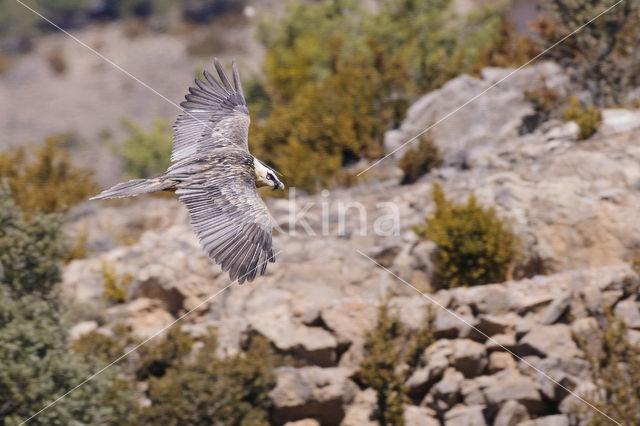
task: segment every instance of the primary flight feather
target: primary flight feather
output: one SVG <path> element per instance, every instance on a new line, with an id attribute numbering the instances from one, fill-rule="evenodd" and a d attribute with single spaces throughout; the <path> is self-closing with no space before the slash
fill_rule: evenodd
<path id="1" fill-rule="evenodd" d="M 217 58 L 214 62 L 220 81 L 207 71 L 203 71 L 205 80 L 196 79 L 181 105 L 184 111 L 177 119 L 174 125 L 173 148 L 171 158 L 173 163 L 165 173 L 150 179 L 137 179 L 118 184 L 96 196 L 90 200 L 133 196 L 163 190 L 174 190 L 188 210 L 192 227 L 207 254 L 236 280 L 241 284 L 246 280 L 250 282 L 258 275 L 263 275 L 269 262 L 275 262 L 272 244 L 272 227 L 270 215 L 256 188 L 266 186 L 283 190 L 284 186 L 278 179 L 275 173 L 250 154 L 248 147 L 248 132 L 250 119 L 235 60 L 232 67 L 233 86 L 228 78 Z"/>

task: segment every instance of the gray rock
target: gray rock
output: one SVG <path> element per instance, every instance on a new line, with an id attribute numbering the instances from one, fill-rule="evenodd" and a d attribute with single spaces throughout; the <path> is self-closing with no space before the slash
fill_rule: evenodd
<path id="1" fill-rule="evenodd" d="M 502 405 L 495 418 L 493 424 L 495 426 L 515 426 L 529 419 L 529 414 L 526 407 L 514 400 L 509 400 Z"/>
<path id="2" fill-rule="evenodd" d="M 461 388 L 461 392 L 464 405 L 485 405 L 486 403 L 483 392 L 482 391 L 483 387 L 483 383 L 481 381 L 474 379 L 468 379 L 462 382 Z"/>
<path id="3" fill-rule="evenodd" d="M 636 110 L 635 111 L 624 109 L 603 109 L 601 112 L 602 122 L 598 129 L 598 133 L 605 136 L 609 136 L 618 133 L 633 130 L 640 127 L 640 111 Z"/>
<path id="4" fill-rule="evenodd" d="M 371 419 L 377 406 L 377 395 L 375 390 L 371 388 L 366 389 L 358 392 L 355 397 L 352 404 L 347 407 L 345 415 L 340 425 L 343 426 L 378 426 L 379 422 Z"/>
<path id="5" fill-rule="evenodd" d="M 517 364 L 511 354 L 507 352 L 492 352 L 489 357 L 489 362 L 488 367 L 490 375 L 503 370 L 511 369 L 515 368 Z"/>
<path id="6" fill-rule="evenodd" d="M 434 406 L 433 408 L 439 411 L 446 411 L 448 410 L 460 401 L 460 397 L 461 385 L 464 379 L 463 375 L 459 372 L 454 370 L 449 370 L 440 381 L 433 386 L 429 392 L 429 395 L 433 396 Z"/>
<path id="7" fill-rule="evenodd" d="M 563 359 L 581 356 L 581 352 L 576 345 L 572 338 L 570 327 L 564 324 L 556 324 L 547 326 L 539 326 L 535 327 L 520 340 L 516 349 L 518 355 L 538 355 Z"/>
<path id="8" fill-rule="evenodd" d="M 519 339 L 533 328 L 535 323 L 530 319 L 532 318 L 528 317 L 522 317 L 517 320 L 515 326 L 515 339 Z"/>
<path id="9" fill-rule="evenodd" d="M 457 405 L 445 413 L 444 420 L 445 426 L 484 426 L 487 424 L 484 417 L 484 413 L 485 406 L 481 405 L 463 406 L 465 405 Z"/>
<path id="10" fill-rule="evenodd" d="M 290 353 L 297 357 L 305 360 L 309 363 L 321 366 L 327 366 L 334 365 L 336 361 L 336 351 L 338 344 L 337 340 L 332 334 L 320 327 L 308 327 L 293 319 L 289 308 L 285 305 L 278 306 L 249 316 L 248 320 L 251 328 L 272 342 L 276 348 L 284 352 Z"/>
<path id="11" fill-rule="evenodd" d="M 555 415 L 540 417 L 533 420 L 529 420 L 521 423 L 517 426 L 569 426 L 569 421 L 566 415 L 557 414 L 559 415 Z"/>
<path id="12" fill-rule="evenodd" d="M 475 377 L 483 373 L 488 363 L 485 353 L 484 345 L 469 339 L 458 339 L 453 341 L 452 348 L 453 352 L 452 357 L 452 364 L 458 371 L 462 372 L 464 376 L 468 378 Z"/>
<path id="13" fill-rule="evenodd" d="M 270 391 L 269 395 L 274 405 L 273 420 L 278 424 L 309 418 L 317 419 L 323 424 L 340 424 L 345 415 L 344 406 L 350 403 L 356 395 L 357 387 L 350 379 L 351 371 L 343 368 L 334 368 L 306 367 L 298 369 L 290 367 L 280 367 L 276 369 L 277 379 L 276 387 Z"/>
<path id="14" fill-rule="evenodd" d="M 514 371 L 505 371 L 497 377 L 498 381 L 484 390 L 485 397 L 488 404 L 492 406 L 495 410 L 508 400 L 515 400 L 527 408 L 528 412 L 535 414 L 543 413 L 544 408 L 544 404 L 535 384 L 529 377 L 521 375 Z"/>
<path id="15" fill-rule="evenodd" d="M 627 299 L 628 300 L 623 300 L 617 303 L 614 309 L 614 315 L 624 323 L 628 327 L 634 329 L 640 329 L 640 310 L 638 304 L 635 300 Z"/>
<path id="16" fill-rule="evenodd" d="M 570 293 L 564 293 L 554 299 L 552 303 L 547 307 L 539 321 L 543 325 L 550 325 L 554 323 L 562 316 L 569 306 L 571 302 L 572 298 Z"/>
<path id="17" fill-rule="evenodd" d="M 516 337 L 514 332 L 504 334 L 497 334 L 493 336 L 485 342 L 485 346 L 488 352 L 509 350 L 511 351 L 515 348 L 516 342 Z"/>
<path id="18" fill-rule="evenodd" d="M 510 329 L 514 322 L 515 318 L 509 318 L 504 316 L 500 317 L 492 315 L 486 314 L 482 314 L 478 316 L 478 322 L 476 326 L 481 332 L 489 336 L 493 336 L 499 334 L 504 334 Z"/>
<path id="19" fill-rule="evenodd" d="M 420 407 L 412 405 L 406 405 L 404 411 L 404 418 L 405 426 L 439 426 L 440 424 L 436 417 L 436 413 L 432 410 L 426 407 Z"/>
<path id="20" fill-rule="evenodd" d="M 595 355 L 599 353 L 600 351 L 599 327 L 597 321 L 594 317 L 586 317 L 575 320 L 571 325 L 571 329 L 573 334 L 577 339 L 581 347 L 584 347 L 586 352 Z"/>

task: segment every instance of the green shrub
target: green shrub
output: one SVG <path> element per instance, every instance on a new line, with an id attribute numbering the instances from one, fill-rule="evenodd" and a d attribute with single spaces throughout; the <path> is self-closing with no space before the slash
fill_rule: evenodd
<path id="1" fill-rule="evenodd" d="M 136 375 L 139 380 L 145 380 L 151 377 L 162 377 L 170 367 L 181 363 L 183 357 L 189 354 L 193 346 L 194 341 L 192 337 L 178 326 L 170 328 L 164 338 L 150 343 L 141 347 L 138 352 L 139 358 L 136 370 Z"/>
<path id="2" fill-rule="evenodd" d="M 125 353 L 126 345 L 134 341 L 124 326 L 116 326 L 114 332 L 113 336 L 107 335 L 98 331 L 94 330 L 81 336 L 72 343 L 70 347 L 73 351 L 84 356 L 87 359 L 97 359 L 107 364 L 117 359 Z"/>
<path id="3" fill-rule="evenodd" d="M 270 406 L 268 393 L 275 385 L 271 348 L 264 339 L 255 339 L 247 351 L 232 357 L 221 359 L 216 357 L 217 341 L 214 329 L 210 328 L 207 335 L 202 338 L 202 344 L 193 358 L 188 360 L 183 357 L 169 368 L 162 377 L 150 378 L 148 395 L 152 405 L 142 409 L 141 419 L 143 424 L 194 425 L 267 425 Z"/>
<path id="4" fill-rule="evenodd" d="M 640 25 L 640 2 L 636 0 L 625 1 L 617 5 L 594 21 L 590 20 L 614 4 L 607 0 L 595 0 L 587 2 L 579 0 L 554 0 L 545 3 L 543 18 L 535 25 L 542 47 L 546 48 L 567 34 L 579 28 L 579 32 L 549 51 L 548 55 L 560 64 L 569 75 L 574 92 L 585 90 L 591 94 L 593 104 L 602 107 L 623 105 L 627 103 L 627 94 L 640 84 L 640 75 L 638 71 L 640 64 L 639 46 L 637 40 L 637 29 Z"/>
<path id="5" fill-rule="evenodd" d="M 43 147 L 32 147 L 28 153 L 22 146 L 9 152 L 0 152 L 0 180 L 6 182 L 10 188 L 12 197 L 25 213 L 30 214 L 37 212 L 65 212 L 77 203 L 98 192 L 98 186 L 93 179 L 91 171 L 73 166 L 69 154 L 64 148 L 65 139 L 52 137 L 46 139 Z"/>
<path id="6" fill-rule="evenodd" d="M 578 100 L 574 95 L 570 99 L 570 106 L 564 110 L 564 117 L 566 121 L 575 121 L 579 128 L 578 138 L 581 140 L 587 139 L 593 135 L 597 130 L 602 121 L 600 110 L 597 108 L 591 108 L 581 107 Z"/>
<path id="7" fill-rule="evenodd" d="M 159 174 L 165 171 L 171 163 L 170 159 L 172 147 L 172 135 L 171 126 L 163 119 L 157 119 L 153 124 L 152 128 L 148 133 L 130 119 L 123 119 L 122 124 L 129 135 L 121 145 L 114 147 L 114 151 L 121 158 L 124 170 L 130 178 L 148 178 Z"/>
<path id="8" fill-rule="evenodd" d="M 402 170 L 404 174 L 400 184 L 407 184 L 414 183 L 422 176 L 430 172 L 431 169 L 439 167 L 442 163 L 438 148 L 430 137 L 421 137 L 417 148 L 408 149 L 400 160 L 398 165 Z"/>
<path id="9" fill-rule="evenodd" d="M 43 299 L 30 295 L 13 298 L 7 286 L 0 284 L 0 417 L 4 426 L 17 425 L 81 382 L 103 365 L 93 360 L 86 360 L 67 349 L 68 326 L 61 320 L 62 312 L 61 301 L 54 296 Z M 117 424 L 126 420 L 135 408 L 131 402 L 131 391 L 115 378 L 119 368 L 115 367 L 108 370 L 82 386 L 33 419 L 30 423 L 37 425 L 67 425 L 76 422 L 84 424 Z"/>
<path id="10" fill-rule="evenodd" d="M 361 363 L 359 377 L 363 384 L 374 389 L 377 394 L 377 409 L 375 415 L 381 425 L 404 425 L 404 404 L 407 400 L 403 376 L 397 372 L 397 368 L 402 362 L 401 342 L 404 332 L 400 320 L 395 316 L 390 315 L 387 303 L 379 306 L 376 327 L 365 334 L 365 357 Z"/>
<path id="11" fill-rule="evenodd" d="M 414 229 L 419 237 L 435 242 L 438 247 L 435 261 L 436 277 L 439 284 L 448 288 L 499 282 L 505 279 L 508 269 L 517 256 L 517 239 L 507 228 L 505 222 L 497 217 L 494 209 L 485 209 L 478 204 L 474 196 L 470 196 L 467 203 L 458 205 L 447 200 L 441 187 L 436 183 L 433 190 L 433 197 L 436 207 L 435 213 L 427 219 L 426 224 L 419 225 Z"/>
<path id="12" fill-rule="evenodd" d="M 15 204 L 6 190 L 0 190 L 0 283 L 9 287 L 16 296 L 34 293 L 46 295 L 60 279 L 59 261 L 65 256 L 68 251 L 69 246 L 62 232 L 61 223 L 58 217 L 51 215 L 35 215 L 29 221 L 25 218 L 19 207 Z"/>
<path id="13" fill-rule="evenodd" d="M 95 358 L 83 358 L 67 349 L 68 324 L 63 319 L 66 306 L 53 286 L 60 279 L 59 261 L 67 251 L 59 220 L 54 216 L 34 215 L 28 222 L 5 190 L 0 195 L 0 418 L 3 425 L 17 425 L 78 384 L 103 365 Z M 114 378 L 118 371 L 115 367 L 82 386 L 33 419 L 31 423 L 41 425 L 64 425 L 76 422 L 87 424 L 114 424 L 127 420 L 133 410 L 129 388 Z"/>

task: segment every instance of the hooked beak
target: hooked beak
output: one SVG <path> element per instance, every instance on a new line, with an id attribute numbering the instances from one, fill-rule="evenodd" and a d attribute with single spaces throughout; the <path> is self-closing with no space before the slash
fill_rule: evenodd
<path id="1" fill-rule="evenodd" d="M 285 187 L 286 186 L 282 183 L 278 181 L 274 181 L 274 186 L 272 191 L 277 191 L 275 190 L 279 189 L 284 191 Z"/>

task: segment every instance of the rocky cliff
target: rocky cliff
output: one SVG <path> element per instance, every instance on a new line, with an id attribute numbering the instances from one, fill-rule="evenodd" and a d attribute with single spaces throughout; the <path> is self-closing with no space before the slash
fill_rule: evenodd
<path id="1" fill-rule="evenodd" d="M 552 63 L 541 63 L 514 75 L 435 127 L 430 134 L 445 156 L 444 165 L 412 185 L 399 186 L 393 158 L 380 165 L 384 173 L 368 171 L 359 185 L 311 196 L 299 195 L 294 200 L 274 199 L 267 200 L 279 229 L 274 234 L 278 263 L 270 265 L 265 276 L 251 284 L 232 286 L 182 320 L 185 328 L 197 336 L 209 325 L 218 325 L 221 356 L 238 352 L 242 340 L 251 332 L 265 336 L 278 351 L 296 358 L 298 367 L 279 367 L 277 387 L 269 394 L 275 405 L 273 421 L 278 424 L 375 424 L 370 418 L 376 401 L 374 390 L 359 387 L 354 379 L 363 356 L 363 332 L 375 326 L 377 306 L 384 297 L 409 331 L 424 327 L 426 307 L 436 299 L 434 330 L 438 339 L 423 352 L 423 365 L 405 383 L 414 405 L 406 405 L 405 418 L 408 425 L 566 425 L 575 423 L 576 406 L 583 403 L 565 389 L 583 394 L 594 389 L 589 364 L 576 339 L 593 339 L 608 307 L 628 326 L 627 339 L 640 345 L 640 313 L 637 295 L 640 279 L 631 264 L 632 253 L 640 240 L 640 226 L 635 219 L 640 207 L 640 145 L 635 134 L 640 125 L 640 111 L 604 110 L 601 129 L 590 140 L 578 141 L 576 123 L 546 122 L 528 131 L 535 110 L 523 93 L 534 82 L 543 80 L 557 91 L 565 90 L 562 70 Z M 104 268 L 111 268 L 116 277 L 126 277 L 127 302 L 108 306 L 99 319 L 86 318 L 72 330 L 75 336 L 93 329 L 106 330 L 117 321 L 127 322 L 141 337 L 153 334 L 228 284 L 228 278 L 206 258 L 190 230 L 185 209 L 174 199 L 144 198 L 114 205 L 85 204 L 69 217 L 68 229 L 87 235 L 91 256 L 71 262 L 64 270 L 64 290 L 87 307 L 103 306 Z M 462 201 L 473 191 L 482 204 L 495 207 L 500 216 L 507 219 L 519 238 L 523 255 L 508 282 L 440 291 L 432 286 L 434 244 L 419 241 L 411 229 L 432 210 L 431 187 L 436 178 L 453 200 Z M 511 70 L 485 69 L 481 78 L 460 76 L 413 104 L 401 128 L 388 133 L 385 144 L 389 151 L 502 78 Z M 398 279 L 366 258 L 364 254 L 390 269 Z M 399 220 L 384 223 L 396 209 Z M 303 220 L 293 220 L 293 216 L 306 208 Z"/>

